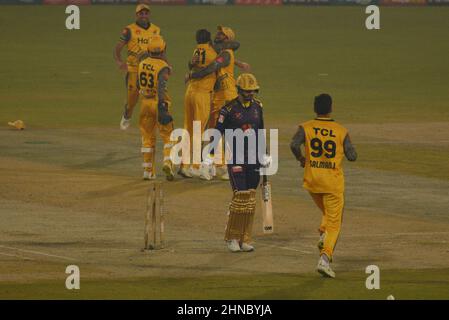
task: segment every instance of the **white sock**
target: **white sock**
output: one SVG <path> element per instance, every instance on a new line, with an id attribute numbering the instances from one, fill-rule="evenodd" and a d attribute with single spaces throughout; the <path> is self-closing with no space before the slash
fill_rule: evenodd
<path id="1" fill-rule="evenodd" d="M 326 254 L 322 254 L 321 257 L 328 265 L 329 263 L 329 259 L 327 255 Z"/>

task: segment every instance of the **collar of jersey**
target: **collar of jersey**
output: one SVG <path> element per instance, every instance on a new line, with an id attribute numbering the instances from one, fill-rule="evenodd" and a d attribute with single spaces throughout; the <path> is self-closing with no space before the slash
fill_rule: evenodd
<path id="1" fill-rule="evenodd" d="M 238 101 L 243 108 L 249 108 L 252 104 L 253 100 L 250 101 L 248 105 L 245 105 L 245 103 L 242 103 L 239 99 Z"/>
<path id="2" fill-rule="evenodd" d="M 330 118 L 326 118 L 319 117 L 315 118 L 315 120 L 322 121 L 334 121 L 334 119 Z"/>
<path id="3" fill-rule="evenodd" d="M 145 28 L 146 27 L 142 25 L 137 21 L 136 20 L 136 25 L 143 29 L 148 30 L 150 28 L 151 24 L 151 22 L 148 22 L 148 26 Z"/>

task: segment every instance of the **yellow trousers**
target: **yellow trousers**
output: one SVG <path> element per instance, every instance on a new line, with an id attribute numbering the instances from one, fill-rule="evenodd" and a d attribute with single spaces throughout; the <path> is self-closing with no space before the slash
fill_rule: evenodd
<path id="1" fill-rule="evenodd" d="M 131 118 L 134 108 L 138 101 L 139 95 L 138 89 L 137 86 L 137 71 L 133 72 L 129 70 L 126 76 L 127 96 L 127 110 L 126 114 L 128 118 Z"/>
<path id="2" fill-rule="evenodd" d="M 201 121 L 201 133 L 200 140 L 207 127 L 211 110 L 212 96 L 212 92 L 202 91 L 197 91 L 189 89 L 186 92 L 184 100 L 184 129 L 189 133 L 190 137 L 190 145 L 191 149 L 190 162 L 191 164 L 193 161 L 192 151 L 193 149 L 193 121 Z M 184 160 L 182 166 L 186 167 L 190 164 L 185 162 L 188 162 Z M 194 164 L 193 167 L 198 168 L 200 164 Z M 201 157 L 199 159 L 201 162 Z"/>
<path id="3" fill-rule="evenodd" d="M 209 128 L 215 128 L 216 126 L 220 111 L 222 107 L 233 99 L 231 95 L 227 95 L 222 93 L 214 95 L 214 96 L 210 114 L 209 123 Z M 218 149 L 215 153 L 214 160 L 216 164 L 216 167 L 225 169 L 226 165 L 226 161 L 225 156 L 226 154 L 223 145 L 223 139 L 221 139 L 217 147 Z"/>
<path id="4" fill-rule="evenodd" d="M 341 228 L 342 218 L 344 206 L 344 194 L 342 193 L 337 194 L 327 193 L 315 193 L 309 192 L 313 200 L 322 212 L 322 218 L 319 230 L 320 233 L 325 233 L 324 244 L 321 254 L 326 254 L 331 261 Z"/>
<path id="5" fill-rule="evenodd" d="M 139 123 L 142 139 L 142 146 L 141 151 L 143 155 L 143 166 L 145 171 L 153 172 L 151 174 L 156 174 L 155 162 L 156 140 L 156 128 L 157 128 L 164 143 L 163 153 L 164 157 L 164 161 L 170 160 L 170 152 L 173 145 L 172 141 L 170 140 L 170 136 L 173 130 L 173 122 L 166 125 L 159 124 L 158 119 L 158 103 L 157 99 L 150 99 L 142 98 Z"/>

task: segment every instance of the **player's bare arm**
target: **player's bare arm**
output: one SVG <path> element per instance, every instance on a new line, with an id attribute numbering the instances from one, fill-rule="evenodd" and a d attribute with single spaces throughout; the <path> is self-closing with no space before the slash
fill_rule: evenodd
<path id="1" fill-rule="evenodd" d="M 131 35 L 129 28 L 125 28 L 122 32 L 119 42 L 116 45 L 113 52 L 114 59 L 120 70 L 125 71 L 127 71 L 127 66 L 126 62 L 123 61 L 121 55 L 122 49 L 126 46 L 130 39 Z"/>
<path id="2" fill-rule="evenodd" d="M 302 154 L 301 147 L 305 142 L 305 132 L 302 126 L 299 126 L 299 127 L 297 131 L 293 137 L 292 140 L 290 144 L 290 148 L 295 157 L 300 163 L 303 168 L 305 165 L 305 158 Z"/>
<path id="3" fill-rule="evenodd" d="M 354 147 L 351 142 L 351 140 L 349 134 L 347 134 L 344 140 L 344 151 L 346 158 L 350 161 L 356 161 L 357 157 L 357 153 Z"/>
<path id="4" fill-rule="evenodd" d="M 113 52 L 114 59 L 116 63 L 120 70 L 125 71 L 127 71 L 127 66 L 126 62 L 123 61 L 121 57 L 121 52 L 126 43 L 122 41 L 119 41 L 116 45 Z"/>
<path id="5" fill-rule="evenodd" d="M 234 62 L 236 66 L 244 72 L 250 72 L 251 68 L 250 64 L 247 63 L 236 59 L 235 60 Z"/>
<path id="6" fill-rule="evenodd" d="M 212 73 L 217 71 L 221 68 L 228 66 L 230 64 L 231 58 L 228 52 L 224 51 L 222 51 L 212 63 L 205 67 L 197 71 L 193 72 L 190 74 L 190 78 L 195 79 L 202 78 Z"/>

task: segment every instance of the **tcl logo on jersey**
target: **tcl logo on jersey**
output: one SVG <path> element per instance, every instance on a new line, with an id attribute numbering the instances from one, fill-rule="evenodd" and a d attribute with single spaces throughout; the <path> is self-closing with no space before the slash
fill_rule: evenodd
<path id="1" fill-rule="evenodd" d="M 155 69 L 154 66 L 150 64 L 144 63 L 143 62 L 142 68 L 149 71 L 153 71 L 154 73 Z"/>
<path id="2" fill-rule="evenodd" d="M 330 130 L 323 128 L 321 128 L 313 127 L 314 132 L 315 130 L 315 135 L 317 135 L 319 131 L 321 135 L 324 136 L 336 137 L 333 133 L 333 132 L 330 128 Z"/>

